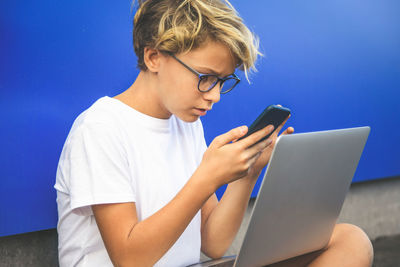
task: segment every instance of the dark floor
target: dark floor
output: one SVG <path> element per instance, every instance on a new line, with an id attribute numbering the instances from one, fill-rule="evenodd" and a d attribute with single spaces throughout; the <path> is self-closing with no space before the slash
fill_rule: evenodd
<path id="1" fill-rule="evenodd" d="M 374 267 L 400 267 L 400 235 L 394 235 L 396 236 L 380 237 L 373 241 L 374 253 Z"/>
<path id="2" fill-rule="evenodd" d="M 55 229 L 5 237 L 0 237 L 0 266 L 3 267 L 36 266 L 40 267 L 45 266 L 58 266 L 57 255 L 57 234 Z M 373 241 L 374 251 L 375 252 L 374 267 L 400 267 L 400 234 L 398 235 L 378 238 Z"/>
<path id="3" fill-rule="evenodd" d="M 57 246 L 58 242 L 57 237 L 57 233 L 55 229 L 48 230 L 40 231 L 4 237 L 0 237 L 0 267 L 47 267 L 58 266 L 58 261 Z"/>

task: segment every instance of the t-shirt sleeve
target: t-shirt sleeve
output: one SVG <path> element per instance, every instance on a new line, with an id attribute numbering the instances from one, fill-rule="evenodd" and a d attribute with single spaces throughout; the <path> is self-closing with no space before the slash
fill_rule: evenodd
<path id="1" fill-rule="evenodd" d="M 82 215 L 92 215 L 91 205 L 96 204 L 114 203 L 135 202 L 136 198 L 134 184 L 130 175 L 126 151 L 121 137 L 113 127 L 104 123 L 87 123 L 80 126 L 70 140 L 68 151 L 64 160 L 67 167 L 67 172 L 69 183 L 69 190 L 71 201 L 71 209 L 76 213 Z"/>

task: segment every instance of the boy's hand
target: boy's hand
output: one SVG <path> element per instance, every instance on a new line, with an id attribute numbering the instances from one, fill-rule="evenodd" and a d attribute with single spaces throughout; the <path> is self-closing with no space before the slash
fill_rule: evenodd
<path id="1" fill-rule="evenodd" d="M 215 138 L 205 152 L 201 163 L 199 167 L 205 171 L 207 178 L 210 177 L 211 181 L 217 188 L 220 186 L 231 182 L 255 172 L 252 169 L 254 164 L 255 164 L 262 153 L 272 142 L 271 138 L 258 143 L 257 142 L 272 131 L 274 126 L 270 125 L 256 132 L 246 138 L 236 142 L 234 142 L 247 133 L 248 129 L 246 126 L 239 127 Z"/>
<path id="2" fill-rule="evenodd" d="M 249 173 L 248 176 L 251 179 L 257 179 L 261 172 L 263 168 L 267 165 L 269 161 L 274 147 L 276 143 L 277 137 L 278 139 L 278 134 L 281 130 L 287 121 L 290 117 L 290 115 L 274 132 L 267 140 L 271 140 L 271 144 L 263 150 L 261 154 L 257 159 Z M 284 135 L 291 134 L 295 131 L 293 127 L 289 127 L 280 135 Z"/>
<path id="3" fill-rule="evenodd" d="M 289 117 L 274 131 L 274 133 L 267 139 L 258 143 L 257 142 L 274 130 L 272 124 L 239 141 L 236 141 L 246 134 L 249 129 L 245 126 L 241 126 L 215 138 L 210 145 L 204 154 L 200 167 L 206 170 L 209 177 L 213 177 L 212 183 L 217 187 L 229 183 L 246 176 L 251 179 L 257 179 L 262 170 L 268 163 L 279 133 L 285 124 Z M 290 126 L 281 134 L 285 135 L 294 133 L 294 129 Z"/>

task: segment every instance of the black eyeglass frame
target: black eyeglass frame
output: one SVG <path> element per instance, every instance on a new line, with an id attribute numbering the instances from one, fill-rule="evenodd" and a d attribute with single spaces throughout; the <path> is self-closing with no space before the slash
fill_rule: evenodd
<path id="1" fill-rule="evenodd" d="M 171 53 L 167 53 L 181 64 L 187 69 L 193 73 L 198 76 L 199 81 L 198 82 L 198 90 L 201 92 L 207 92 L 211 90 L 219 83 L 220 83 L 220 88 L 222 89 L 225 82 L 225 81 L 233 79 L 235 82 L 231 87 L 226 90 L 222 90 L 220 92 L 221 94 L 225 94 L 229 92 L 241 81 L 239 77 L 234 73 L 231 74 L 225 77 L 221 78 L 216 75 L 212 74 L 203 74 L 198 72 L 187 65 L 179 59 L 173 54 Z M 208 77 L 215 77 L 216 81 L 206 90 L 202 90 L 200 89 L 200 85 L 201 81 Z"/>

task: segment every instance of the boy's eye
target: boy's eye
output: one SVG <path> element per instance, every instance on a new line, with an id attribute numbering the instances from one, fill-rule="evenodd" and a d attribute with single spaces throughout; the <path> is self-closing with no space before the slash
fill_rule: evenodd
<path id="1" fill-rule="evenodd" d="M 202 76 L 201 79 L 202 82 L 207 82 L 209 78 L 209 76 Z"/>
<path id="2" fill-rule="evenodd" d="M 201 82 L 208 83 L 214 83 L 217 79 L 217 77 L 213 75 L 205 75 L 201 77 Z"/>
<path id="3" fill-rule="evenodd" d="M 207 91 L 213 88 L 218 80 L 218 78 L 214 75 L 204 75 L 200 77 L 199 88 L 200 91 Z"/>

